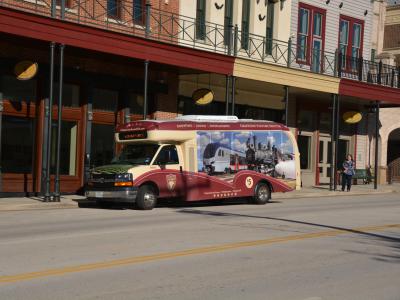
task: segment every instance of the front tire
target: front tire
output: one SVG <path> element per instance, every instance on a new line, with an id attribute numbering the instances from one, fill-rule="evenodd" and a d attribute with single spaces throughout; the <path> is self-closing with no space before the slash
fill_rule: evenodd
<path id="1" fill-rule="evenodd" d="M 136 200 L 136 205 L 137 209 L 142 210 L 151 210 L 156 206 L 157 202 L 157 196 L 155 190 L 152 186 L 148 185 L 144 185 L 139 188 Z"/>
<path id="2" fill-rule="evenodd" d="M 253 203 L 259 205 L 263 205 L 269 202 L 271 198 L 271 190 L 268 184 L 264 182 L 259 182 L 261 183 L 258 183 L 255 190 L 255 194 L 253 198 Z"/>

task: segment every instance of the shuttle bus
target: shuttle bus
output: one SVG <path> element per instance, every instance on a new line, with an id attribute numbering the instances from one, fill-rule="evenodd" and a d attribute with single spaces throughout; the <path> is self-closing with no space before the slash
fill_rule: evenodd
<path id="1" fill-rule="evenodd" d="M 288 128 L 281 124 L 268 121 L 248 120 L 241 120 L 233 116 L 184 116 L 171 120 L 146 120 L 127 123 L 117 128 L 115 135 L 116 142 L 122 145 L 122 150 L 109 164 L 92 169 L 86 188 L 85 194 L 88 199 L 95 200 L 99 205 L 112 202 L 134 203 L 138 209 L 149 210 L 154 208 L 159 198 L 182 198 L 188 201 L 195 201 L 246 197 L 256 204 L 265 204 L 270 201 L 272 192 L 287 192 L 300 188 L 300 173 L 299 154 L 295 138 Z"/>

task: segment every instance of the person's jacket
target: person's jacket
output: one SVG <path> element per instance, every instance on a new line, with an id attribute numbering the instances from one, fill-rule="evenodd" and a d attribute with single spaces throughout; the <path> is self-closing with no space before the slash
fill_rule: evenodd
<path id="1" fill-rule="evenodd" d="M 355 173 L 355 166 L 353 161 L 347 161 L 347 160 L 343 162 L 343 172 L 344 174 L 353 176 Z"/>

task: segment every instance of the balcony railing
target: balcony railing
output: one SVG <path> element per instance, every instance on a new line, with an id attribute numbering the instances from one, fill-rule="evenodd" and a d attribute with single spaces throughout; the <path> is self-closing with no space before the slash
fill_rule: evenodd
<path id="1" fill-rule="evenodd" d="M 237 26 L 231 26 L 227 28 L 219 24 L 208 22 L 199 22 L 194 18 L 184 16 L 171 12 L 155 9 L 148 4 L 141 6 L 135 6 L 132 0 L 117 1 L 112 3 L 124 3 L 113 7 L 109 7 L 106 0 L 0 0 L 0 6 L 11 8 L 67 21 L 158 41 L 252 60 L 331 76 L 340 77 L 381 85 L 400 88 L 400 68 L 378 62 L 366 60 L 362 58 L 346 57 L 337 52 L 334 53 L 318 49 L 306 49 L 292 41 L 282 41 L 240 31 Z"/>

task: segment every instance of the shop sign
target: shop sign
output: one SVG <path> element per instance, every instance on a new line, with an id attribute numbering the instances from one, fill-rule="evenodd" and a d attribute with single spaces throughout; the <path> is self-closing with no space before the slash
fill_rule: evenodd
<path id="1" fill-rule="evenodd" d="M 14 72 L 18 80 L 28 80 L 33 78 L 36 74 L 38 70 L 38 64 L 30 61 L 22 61 L 18 63 L 17 63 L 14 68 Z"/>
<path id="2" fill-rule="evenodd" d="M 195 104 L 200 105 L 206 105 L 210 103 L 214 100 L 214 94 L 212 90 L 206 88 L 202 88 L 194 91 L 192 95 L 192 99 L 195 101 Z"/>
<path id="3" fill-rule="evenodd" d="M 362 113 L 355 111 L 347 111 L 349 112 L 345 112 L 343 115 L 344 122 L 350 124 L 355 124 L 361 121 L 362 119 Z"/>

